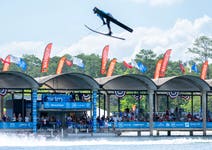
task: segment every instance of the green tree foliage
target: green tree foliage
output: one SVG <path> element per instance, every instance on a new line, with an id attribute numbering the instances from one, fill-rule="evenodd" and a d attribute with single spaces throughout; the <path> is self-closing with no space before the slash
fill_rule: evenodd
<path id="1" fill-rule="evenodd" d="M 142 73 L 136 68 L 129 69 L 124 66 L 122 62 L 117 62 L 115 68 L 113 75 L 136 74 L 142 74 L 148 76 L 149 78 L 153 78 L 157 61 L 163 57 L 164 53 L 160 54 L 156 54 L 155 52 L 150 49 L 141 49 L 135 58 L 135 62 L 141 62 L 147 67 L 147 71 L 144 73 Z M 101 63 L 101 56 L 94 54 L 86 55 L 88 54 L 80 54 L 74 57 L 82 59 L 85 66 L 85 68 L 81 68 L 74 64 L 71 67 L 64 64 L 62 71 L 62 73 L 66 73 L 71 72 L 76 73 L 84 73 L 94 78 L 103 77 L 107 76 L 100 73 Z M 61 57 L 57 56 L 50 58 L 48 72 L 41 73 L 41 60 L 34 55 L 23 55 L 23 59 L 27 62 L 27 70 L 23 73 L 25 73 L 35 78 L 36 77 L 51 75 L 55 74 L 59 61 Z M 196 59 L 187 62 L 191 67 L 197 59 L 201 63 L 197 64 L 200 71 L 203 61 L 212 58 L 212 39 L 202 36 L 195 40 L 193 47 L 188 49 L 189 51 L 197 56 Z M 180 62 L 176 61 L 169 60 L 166 72 L 166 77 L 183 75 L 181 71 L 179 66 Z M 138 104 L 132 96 L 128 95 L 121 99 L 121 109 L 123 112 L 126 107 L 131 108 L 133 104 Z M 179 106 L 187 111 L 191 111 L 191 101 L 182 101 L 174 100 L 169 102 L 171 107 Z M 148 101 L 145 95 L 142 99 L 140 107 L 143 109 L 148 110 Z M 165 111 L 166 107 L 166 97 L 162 97 L 160 103 L 162 104 L 158 106 L 160 111 Z M 18 71 L 22 72 L 24 71 L 15 64 L 11 63 L 9 70 L 12 71 Z M 194 111 L 198 111 L 200 107 L 200 103 L 198 98 L 194 97 Z M 111 102 L 111 111 L 117 111 L 117 100 L 115 97 Z M 186 69 L 186 75 L 192 75 L 199 76 L 199 74 L 193 72 L 189 72 L 190 68 L 188 66 Z M 72 60 L 72 56 L 68 54 L 65 55 L 68 60 Z M 209 101 L 209 106 L 212 106 L 212 101 L 210 96 Z M 107 70 L 111 60 L 109 59 L 107 63 Z M 209 71 L 212 70 L 212 66 L 209 64 Z M 103 102 L 101 102 L 101 107 L 103 107 Z M 2 68 L 2 63 L 0 63 L 0 67 Z"/>
<path id="2" fill-rule="evenodd" d="M 48 72 L 46 73 L 41 73 L 43 74 L 47 74 L 48 75 L 52 74 L 56 74 L 56 69 L 57 71 L 58 64 L 61 58 L 62 57 L 55 56 L 51 58 L 49 63 Z M 63 69 L 65 68 L 64 66 Z M 65 64 L 64 65 L 65 67 Z"/>
<path id="3" fill-rule="evenodd" d="M 192 48 L 188 48 L 188 51 L 196 55 L 195 59 L 194 59 L 195 61 L 204 62 L 204 61 L 212 58 L 212 39 L 208 37 L 204 36 L 200 36 L 202 37 L 197 38 L 193 44 L 193 47 Z"/>
<path id="4" fill-rule="evenodd" d="M 25 54 L 24 56 L 23 54 L 23 58 L 27 65 L 27 69 L 25 73 L 33 77 L 40 77 L 41 75 L 41 60 L 33 55 L 29 55 Z M 19 69 L 21 68 L 18 68 L 16 65 L 17 69 Z M 11 70 L 13 69 L 11 66 Z M 15 66 L 14 63 L 13 66 Z"/>
<path id="5" fill-rule="evenodd" d="M 157 56 L 152 50 L 148 50 L 142 49 L 136 56 L 135 61 L 137 62 L 141 62 L 147 67 L 147 71 L 144 73 L 141 72 L 136 68 L 135 67 L 131 69 L 126 68 L 123 64 L 123 62 L 117 62 L 114 70 L 113 75 L 135 74 L 142 74 L 147 76 L 153 79 L 156 64 L 159 58 L 163 57 L 163 53 Z M 85 68 L 81 68 L 78 66 L 74 64 L 70 67 L 64 63 L 62 71 L 62 73 L 74 72 L 83 73 L 89 75 L 94 78 L 103 77 L 107 76 L 100 73 L 101 63 L 101 58 L 99 55 L 93 54 L 88 55 L 82 54 L 80 54 L 74 57 L 76 57 L 82 59 L 85 66 Z M 59 61 L 61 57 L 57 56 L 50 58 L 48 69 L 48 72 L 41 72 L 41 60 L 34 55 L 23 55 L 23 57 L 22 57 L 27 64 L 27 70 L 23 73 L 25 73 L 33 77 L 39 77 L 43 76 L 52 75 L 56 73 L 56 71 Z M 168 67 L 167 66 L 166 76 L 173 76 L 182 75 L 182 72 L 180 71 L 179 62 L 176 62 L 169 60 Z M 18 71 L 23 72 L 23 70 L 15 64 L 13 63 L 12 62 L 9 68 L 10 71 Z M 68 60 L 72 60 L 72 56 L 68 54 L 64 55 Z M 110 58 L 107 63 L 107 69 L 108 69 L 110 61 Z M 190 73 L 187 71 L 187 74 L 197 75 L 196 74 L 192 73 Z M 198 65 L 199 69 L 201 68 L 201 65 Z M 2 68 L 2 64 L 0 64 L 1 69 Z M 189 63 L 192 64 L 192 62 Z"/>
<path id="6" fill-rule="evenodd" d="M 206 60 L 212 59 L 212 39 L 208 37 L 204 36 L 199 36 L 201 37 L 197 38 L 193 44 L 193 47 L 192 48 L 188 48 L 188 52 L 193 53 L 195 56 L 196 57 L 192 60 L 198 62 L 202 63 L 198 65 L 200 69 L 202 65 Z M 211 73 L 212 67 L 209 63 L 208 67 L 207 78 L 210 78 L 212 71 Z"/>
<path id="7" fill-rule="evenodd" d="M 95 78 L 98 77 L 102 76 L 101 75 L 100 72 L 101 64 L 101 60 L 100 56 L 99 56 L 95 54 L 85 55 L 86 54 L 81 54 L 77 56 L 77 57 L 82 59 L 85 66 L 86 67 L 82 70 L 81 70 L 82 72 Z"/>
<path id="8" fill-rule="evenodd" d="M 177 62 L 174 62 L 170 61 L 167 66 L 166 75 L 170 76 L 174 76 L 183 75 L 182 71 L 180 69 L 179 64 L 181 63 Z"/>
<path id="9" fill-rule="evenodd" d="M 136 59 L 135 57 L 136 62 L 140 62 L 138 61 L 142 62 L 143 65 L 147 67 L 147 71 L 143 74 L 151 78 L 153 78 L 155 69 L 156 61 L 156 54 L 151 50 L 147 50 L 143 49 L 136 55 Z"/>

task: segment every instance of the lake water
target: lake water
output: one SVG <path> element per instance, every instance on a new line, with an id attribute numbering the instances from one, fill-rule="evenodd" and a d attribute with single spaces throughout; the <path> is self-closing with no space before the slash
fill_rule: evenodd
<path id="1" fill-rule="evenodd" d="M 143 136 L 139 137 L 123 136 L 120 137 L 116 136 L 112 136 L 104 137 L 100 136 L 96 137 L 92 136 L 85 136 L 71 137 L 64 139 L 48 139 L 41 136 L 37 137 L 20 135 L 10 135 L 0 134 L 0 150 L 9 150 L 13 149 L 18 150 L 72 150 L 195 150 L 193 149 L 200 150 L 212 150 L 212 136 L 207 137 L 197 136 L 193 137 L 183 136 L 178 137 L 176 136 L 172 137 L 168 137 L 164 136 L 159 137 L 153 136 L 155 137 Z"/>

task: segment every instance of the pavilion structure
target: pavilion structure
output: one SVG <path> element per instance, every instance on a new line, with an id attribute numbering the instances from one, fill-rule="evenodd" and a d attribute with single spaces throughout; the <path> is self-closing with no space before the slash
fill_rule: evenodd
<path id="1" fill-rule="evenodd" d="M 189 131 L 192 136 L 194 131 L 202 131 L 204 136 L 206 136 L 208 131 L 212 129 L 212 122 L 210 122 L 210 110 L 212 109 L 210 105 L 211 89 L 212 84 L 211 80 L 203 80 L 198 77 L 189 75 L 161 78 L 155 80 L 151 79 L 144 75 L 136 74 L 119 75 L 110 77 L 97 78 L 95 79 L 85 74 L 79 73 L 66 73 L 58 75 L 53 75 L 36 78 L 35 79 L 23 73 L 19 72 L 8 71 L 8 72 L 0 72 L 0 87 L 1 91 L 7 90 L 0 96 L 1 118 L 9 119 L 0 121 L 0 129 L 7 130 L 19 129 L 30 130 L 34 133 L 37 133 L 40 120 L 37 118 L 45 117 L 46 114 L 54 115 L 60 119 L 65 126 L 65 122 L 64 118 L 75 113 L 76 117 L 82 115 L 87 111 L 90 111 L 91 121 L 90 132 L 94 133 L 99 132 L 100 127 L 97 121 L 98 113 L 96 108 L 102 106 L 101 99 L 103 99 L 103 105 L 106 113 L 104 117 L 111 117 L 111 105 L 112 101 L 116 100 L 117 106 L 116 116 L 124 118 L 123 113 L 121 110 L 121 100 L 125 95 L 138 97 L 137 105 L 138 111 L 136 114 L 137 119 L 131 121 L 123 119 L 119 121 L 107 123 L 107 128 L 112 128 L 112 131 L 119 135 L 123 132 L 128 131 L 136 131 L 140 136 L 142 131 L 148 131 L 151 137 L 155 129 L 159 135 L 159 131 L 167 131 L 168 135 L 171 135 L 171 131 Z M 180 109 L 180 102 L 184 96 L 189 96 L 191 101 L 191 115 L 195 115 L 196 111 L 194 109 L 196 101 L 198 102 L 200 107 L 198 113 L 200 120 L 183 120 L 179 121 L 180 117 L 183 113 L 183 112 L 179 114 L 178 119 L 174 119 L 170 121 L 157 119 L 157 115 L 161 115 L 173 107 L 173 103 L 172 99 L 178 100 L 179 106 L 173 109 Z M 17 115 L 21 113 L 23 118 L 28 115 L 31 115 L 31 120 L 26 122 L 25 120 L 15 122 L 11 121 L 13 114 Z M 89 95 L 89 100 L 86 99 L 86 95 Z M 142 106 L 144 100 L 146 107 Z M 115 95 L 117 98 L 113 99 Z M 165 108 L 167 110 L 161 110 Z"/>

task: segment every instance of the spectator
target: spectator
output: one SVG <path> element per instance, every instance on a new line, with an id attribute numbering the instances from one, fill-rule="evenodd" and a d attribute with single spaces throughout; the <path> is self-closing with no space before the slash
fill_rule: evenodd
<path id="1" fill-rule="evenodd" d="M 191 121 L 192 120 L 192 116 L 190 112 L 187 114 L 187 121 Z"/>
<path id="2" fill-rule="evenodd" d="M 6 114 L 3 114 L 2 119 L 3 122 L 6 122 L 7 118 Z"/>
<path id="3" fill-rule="evenodd" d="M 22 117 L 20 112 L 18 115 L 18 122 L 22 122 L 22 120 L 23 122 Z"/>
<path id="4" fill-rule="evenodd" d="M 15 122 L 17 121 L 16 115 L 17 114 L 13 113 L 12 121 Z"/>
<path id="5" fill-rule="evenodd" d="M 78 93 L 79 101 L 83 101 L 83 94 L 80 92 Z"/>
<path id="6" fill-rule="evenodd" d="M 26 115 L 25 118 L 25 122 L 29 122 L 30 121 L 29 116 Z"/>

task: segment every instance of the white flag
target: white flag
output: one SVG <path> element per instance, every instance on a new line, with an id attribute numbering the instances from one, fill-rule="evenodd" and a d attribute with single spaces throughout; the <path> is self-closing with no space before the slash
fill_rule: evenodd
<path id="1" fill-rule="evenodd" d="M 139 69 L 139 67 L 135 60 L 133 59 L 131 59 L 132 66 L 138 69 Z"/>
<path id="2" fill-rule="evenodd" d="M 75 57 L 73 57 L 73 64 L 75 64 L 82 68 L 84 68 L 83 60 L 79 58 Z"/>

